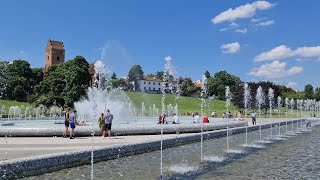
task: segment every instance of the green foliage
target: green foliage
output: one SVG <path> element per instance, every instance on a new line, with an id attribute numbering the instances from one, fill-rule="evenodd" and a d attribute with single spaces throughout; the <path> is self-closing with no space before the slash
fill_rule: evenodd
<path id="1" fill-rule="evenodd" d="M 205 73 L 204 74 L 207 79 L 211 77 L 211 76 L 209 71 L 205 71 Z"/>
<path id="2" fill-rule="evenodd" d="M 184 78 L 183 80 L 182 78 L 181 89 L 181 95 L 184 96 L 191 96 L 197 92 L 197 88 L 194 85 L 191 79 L 192 78 Z"/>
<path id="3" fill-rule="evenodd" d="M 308 99 L 313 99 L 314 95 L 314 93 L 313 86 L 311 84 L 307 84 L 305 87 L 304 91 L 305 95 L 305 98 Z"/>
<path id="4" fill-rule="evenodd" d="M 117 78 L 116 73 L 113 73 L 111 77 L 112 80 L 116 80 Z"/>
<path id="5" fill-rule="evenodd" d="M 112 85 L 113 88 L 119 88 L 119 87 L 126 91 L 127 89 L 128 91 L 128 87 L 127 82 L 125 79 L 121 78 L 119 79 L 111 79 L 110 81 Z"/>
<path id="6" fill-rule="evenodd" d="M 215 72 L 214 77 L 212 77 L 208 78 L 208 82 L 207 84 L 208 90 L 208 94 L 211 95 L 215 95 L 219 98 L 217 99 L 225 100 L 225 90 L 226 86 L 229 86 L 232 93 L 237 89 L 241 81 L 239 77 L 235 76 L 230 74 L 225 71 L 221 71 L 216 73 Z"/>
<path id="7" fill-rule="evenodd" d="M 23 106 L 26 107 L 30 106 L 35 107 L 35 104 L 32 104 L 24 102 L 20 102 L 12 100 L 0 100 L 0 111 L 3 107 L 3 110 L 4 111 L 0 112 L 0 114 L 5 115 L 7 115 L 10 107 L 13 106 L 21 106 L 19 107 Z"/>
<path id="8" fill-rule="evenodd" d="M 43 104 L 47 106 L 53 105 L 54 100 L 58 106 L 63 107 L 61 106 L 72 107 L 74 102 L 80 99 L 80 97 L 85 95 L 90 79 L 91 78 L 88 69 L 89 65 L 87 61 L 81 56 L 76 56 L 75 58 L 63 64 L 54 65 L 50 66 L 46 73 L 45 78 L 36 88 L 36 104 Z"/>
<path id="9" fill-rule="evenodd" d="M 320 101 L 320 87 L 319 87 L 315 89 L 315 93 L 314 98 L 318 101 Z"/>
<path id="10" fill-rule="evenodd" d="M 7 68 L 9 63 L 5 61 L 0 61 L 0 99 L 7 99 L 6 89 L 7 85 L 6 87 L 7 73 Z"/>
<path id="11" fill-rule="evenodd" d="M 28 62 L 23 60 L 16 60 L 11 63 L 8 64 L 6 72 L 6 78 L 5 82 L 6 86 L 3 93 L 4 93 L 6 98 L 12 100 L 23 101 L 27 101 L 29 96 L 33 91 L 32 86 L 33 73 Z"/>
<path id="12" fill-rule="evenodd" d="M 138 81 L 143 79 L 143 77 L 144 71 L 143 73 L 142 69 L 140 65 L 133 65 L 130 70 L 128 74 L 128 78 L 129 82 L 133 82 L 131 81 L 135 82 L 135 89 L 139 89 L 139 85 Z"/>

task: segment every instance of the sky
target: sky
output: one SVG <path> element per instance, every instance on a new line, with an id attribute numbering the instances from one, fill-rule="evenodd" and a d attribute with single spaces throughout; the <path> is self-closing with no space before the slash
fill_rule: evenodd
<path id="1" fill-rule="evenodd" d="M 176 68 L 179 75 L 183 77 L 190 77 L 195 81 L 201 78 L 203 73 L 207 70 L 212 74 L 222 70 L 238 76 L 244 81 L 255 81 L 268 80 L 280 84 L 303 90 L 305 85 L 309 83 L 316 87 L 320 86 L 319 76 L 320 62 L 320 26 L 319 22 L 320 12 L 320 1 L 310 0 L 297 0 L 293 1 L 285 0 L 256 1 L 240 0 L 204 0 L 200 1 L 188 0 L 106 0 L 87 1 L 83 0 L 57 0 L 53 1 L 43 0 L 24 1 L 20 0 L 0 0 L 0 60 L 11 61 L 17 59 L 23 59 L 28 61 L 32 67 L 44 67 L 46 42 L 50 39 L 64 42 L 66 53 L 66 61 L 78 55 L 84 56 L 88 62 L 94 62 L 98 59 L 102 59 L 108 67 L 120 77 L 126 76 L 131 66 L 135 64 L 141 65 L 143 71 L 147 74 L 163 70 L 166 56 L 171 56 L 173 64 Z"/>

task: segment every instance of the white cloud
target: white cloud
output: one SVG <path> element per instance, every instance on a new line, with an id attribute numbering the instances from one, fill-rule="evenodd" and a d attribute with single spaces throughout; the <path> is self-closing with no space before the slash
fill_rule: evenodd
<path id="1" fill-rule="evenodd" d="M 223 28 L 218 31 L 222 32 L 228 30 L 233 29 L 239 26 L 237 23 L 233 22 L 231 23 L 230 23 L 228 27 Z"/>
<path id="2" fill-rule="evenodd" d="M 223 53 L 229 54 L 233 54 L 239 52 L 240 50 L 240 44 L 237 42 L 233 43 L 225 44 L 221 45 L 220 49 L 221 49 Z"/>
<path id="3" fill-rule="evenodd" d="M 273 24 L 274 24 L 274 20 L 271 20 L 267 21 L 260 22 L 256 25 L 261 26 L 269 26 Z"/>
<path id="4" fill-rule="evenodd" d="M 258 61 L 273 60 L 282 59 L 287 58 L 292 56 L 292 50 L 284 45 L 279 45 L 281 46 L 276 47 L 271 50 L 267 52 L 264 52 L 255 57 L 255 61 L 258 62 Z"/>
<path id="5" fill-rule="evenodd" d="M 243 28 L 245 29 L 238 29 L 234 31 L 236 32 L 245 34 L 246 32 L 247 34 L 247 28 Z"/>
<path id="6" fill-rule="evenodd" d="M 276 60 L 285 59 L 290 57 L 303 58 L 312 58 L 319 59 L 320 57 L 320 46 L 310 47 L 300 47 L 295 50 L 293 50 L 284 45 L 280 45 L 280 46 L 274 48 L 269 51 L 261 53 L 254 58 L 254 61 L 258 62 L 261 61 Z"/>
<path id="7" fill-rule="evenodd" d="M 304 70 L 303 69 L 302 67 L 294 66 L 288 69 L 286 69 L 287 63 L 285 62 L 273 61 L 272 63 L 268 64 L 264 64 L 259 67 L 253 68 L 249 74 L 256 77 L 262 77 L 270 79 L 274 79 L 286 77 L 295 75 L 300 73 Z"/>
<path id="8" fill-rule="evenodd" d="M 273 5 L 266 1 L 255 1 L 257 2 L 250 3 L 234 8 L 235 9 L 230 8 L 227 10 L 223 12 L 222 12 L 211 20 L 214 24 L 217 24 L 226 21 L 230 21 L 230 22 L 234 21 L 238 19 L 248 18 L 253 17 L 256 13 L 257 10 L 265 10 L 270 9 Z"/>
<path id="9" fill-rule="evenodd" d="M 295 51 L 295 55 L 299 57 L 311 58 L 315 57 L 316 58 L 320 58 L 320 46 L 315 46 L 317 47 L 301 47 L 296 49 Z"/>
<path id="10" fill-rule="evenodd" d="M 253 18 L 252 17 L 251 22 L 257 23 L 255 22 L 259 22 L 267 19 L 268 18 L 263 18 L 255 19 L 257 18 Z"/>
<path id="11" fill-rule="evenodd" d="M 286 85 L 288 88 L 297 89 L 298 85 L 296 82 L 288 82 L 288 84 Z"/>

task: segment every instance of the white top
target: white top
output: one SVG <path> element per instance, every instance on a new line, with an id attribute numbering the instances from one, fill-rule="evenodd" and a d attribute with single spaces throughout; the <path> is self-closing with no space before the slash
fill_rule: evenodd
<path id="1" fill-rule="evenodd" d="M 173 121 L 178 124 L 180 123 L 179 116 L 178 115 L 174 115 L 173 117 Z"/>
<path id="2" fill-rule="evenodd" d="M 199 115 L 195 115 L 194 118 L 194 123 L 200 123 L 200 116 Z"/>

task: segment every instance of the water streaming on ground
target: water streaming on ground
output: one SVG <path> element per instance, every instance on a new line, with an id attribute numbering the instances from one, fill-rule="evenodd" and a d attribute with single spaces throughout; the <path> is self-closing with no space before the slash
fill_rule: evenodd
<path id="1" fill-rule="evenodd" d="M 320 127 L 314 129 L 314 131 L 296 136 L 290 137 L 287 141 L 283 141 L 265 148 L 257 143 L 259 140 L 259 130 L 248 132 L 248 144 L 258 150 L 247 154 L 243 157 L 234 161 L 230 161 L 225 158 L 228 154 L 225 150 L 226 148 L 226 137 L 208 140 L 203 141 L 203 152 L 204 162 L 200 164 L 200 142 L 166 149 L 163 150 L 163 162 L 164 170 L 163 174 L 165 179 L 171 178 L 188 177 L 192 179 L 214 179 L 218 178 L 223 179 L 250 179 L 252 176 L 255 179 L 263 179 L 267 177 L 276 177 L 280 178 L 295 177 L 294 174 L 298 175 L 300 170 L 302 174 L 312 173 L 305 177 L 315 178 L 320 167 L 320 163 L 311 158 L 316 155 L 319 156 L 315 151 L 319 143 Z M 160 156 L 159 151 L 155 151 L 147 153 L 96 163 L 94 171 L 95 179 L 156 179 L 160 177 Z M 77 167 L 65 169 L 56 172 L 44 174 L 40 176 L 27 178 L 28 179 L 59 179 L 67 177 L 71 179 L 90 179 L 90 165 L 85 165 Z M 240 151 L 244 151 L 245 138 L 245 134 L 232 135 L 232 130 L 229 141 L 230 149 Z M 264 139 L 270 136 L 270 129 L 266 129 L 262 130 L 262 138 Z M 281 126 L 281 134 L 285 134 L 285 126 Z M 273 128 L 274 134 L 278 133 L 278 128 Z M 205 164 L 206 170 L 201 170 Z M 209 136 L 205 132 L 204 137 Z M 291 173 L 289 177 L 287 172 Z M 296 177 L 304 177 L 300 175 Z M 304 168 L 297 168 L 300 166 Z"/>

